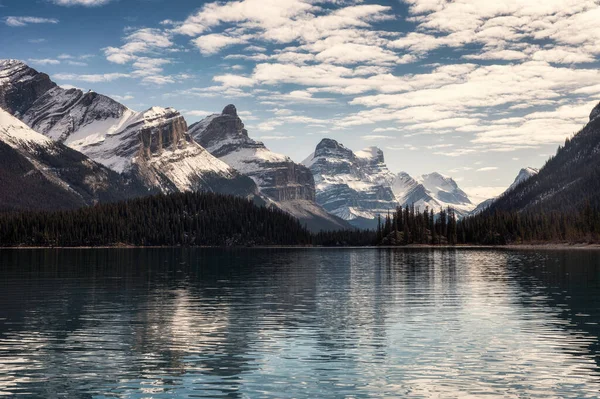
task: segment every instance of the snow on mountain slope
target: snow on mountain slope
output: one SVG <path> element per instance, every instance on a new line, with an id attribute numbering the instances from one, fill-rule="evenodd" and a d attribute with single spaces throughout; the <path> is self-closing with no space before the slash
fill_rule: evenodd
<path id="1" fill-rule="evenodd" d="M 472 215 L 477 214 L 488 208 L 495 201 L 501 196 L 515 189 L 518 185 L 536 175 L 540 172 L 537 168 L 527 167 L 521 169 L 512 184 L 500 195 L 486 200 L 478 204 L 476 208 L 471 212 Z"/>
<path id="2" fill-rule="evenodd" d="M 457 216 L 462 217 L 469 213 L 475 206 L 467 194 L 459 188 L 458 184 L 450 177 L 444 176 L 439 173 L 435 172 L 417 177 L 416 179 L 404 172 L 400 172 L 391 183 L 392 189 L 400 205 L 404 206 L 413 204 L 422 210 L 427 207 L 436 211 L 450 207 L 456 211 Z"/>
<path id="3" fill-rule="evenodd" d="M 0 188 L 0 209 L 64 209 L 109 201 L 125 199 L 145 194 L 147 191 L 141 184 L 123 179 L 120 175 L 92 161 L 83 155 L 34 131 L 22 122 L 0 108 Z"/>
<path id="4" fill-rule="evenodd" d="M 341 229 L 350 227 L 345 222 L 327 213 L 315 203 L 315 191 L 314 180 L 310 170 L 303 166 L 295 163 L 288 157 L 271 151 L 261 142 L 251 139 L 233 104 L 225 106 L 221 114 L 214 114 L 197 123 L 190 126 L 189 131 L 190 136 L 213 155 L 217 157 L 243 174 L 253 179 L 258 186 L 262 195 L 266 197 L 267 202 L 282 209 L 298 218 L 312 230 L 327 229 Z"/>
<path id="5" fill-rule="evenodd" d="M 0 140 L 14 148 L 29 148 L 34 150 L 34 147 L 40 146 L 45 147 L 53 147 L 54 141 L 34 131 L 25 124 L 5 111 L 0 108 Z"/>
<path id="6" fill-rule="evenodd" d="M 252 178 L 257 184 L 262 192 L 275 201 L 298 199 L 311 199 L 314 195 L 310 173 L 301 166 L 294 163 L 289 157 L 275 153 L 266 148 L 263 143 L 250 138 L 240 118 L 234 105 L 227 105 L 221 114 L 215 114 L 208 117 L 204 120 L 190 126 L 189 132 L 191 137 L 215 156 L 242 173 Z"/>
<path id="7" fill-rule="evenodd" d="M 519 184 L 538 174 L 539 173 L 539 169 L 534 168 L 530 167 L 526 167 L 521 169 L 518 174 L 514 181 L 509 187 L 506 191 L 511 191 L 516 188 Z"/>
<path id="8" fill-rule="evenodd" d="M 185 120 L 177 111 L 171 108 L 154 107 L 142 112 L 136 112 L 108 97 L 90 91 L 85 93 L 77 89 L 64 89 L 53 83 L 47 75 L 38 72 L 18 60 L 0 61 L 0 106 L 12 113 L 35 130 L 84 154 L 113 170 L 143 181 L 149 189 L 155 189 L 162 192 L 207 190 L 242 195 L 253 195 L 258 191 L 253 182 L 213 156 L 189 137 Z"/>
<path id="9" fill-rule="evenodd" d="M 324 207 L 327 211 L 353 224 L 363 226 L 366 219 L 374 221 L 378 214 L 386 215 L 388 211 L 393 211 L 397 205 L 394 195 L 389 185 L 389 181 L 393 179 L 393 175 L 388 169 L 384 162 L 383 152 L 375 147 L 371 147 L 356 154 L 335 140 L 329 139 L 323 139 L 317 146 L 314 152 L 302 163 L 311 169 L 316 183 L 316 197 L 317 203 Z"/>

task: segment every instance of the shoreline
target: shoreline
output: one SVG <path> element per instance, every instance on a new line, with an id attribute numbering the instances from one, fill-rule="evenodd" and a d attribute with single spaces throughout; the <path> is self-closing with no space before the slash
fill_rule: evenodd
<path id="1" fill-rule="evenodd" d="M 349 249 L 444 249 L 467 250 L 486 250 L 490 249 L 499 250 L 503 249 L 510 250 L 600 250 L 600 244 L 581 244 L 559 243 L 541 243 L 539 244 L 520 244 L 498 245 L 474 245 L 468 244 L 451 246 L 446 245 L 415 244 L 403 246 L 294 246 L 187 246 L 139 246 L 131 245 L 77 246 L 20 246 L 6 247 L 0 246 L 0 250 L 62 249 L 78 249 L 82 250 L 93 249 L 229 249 L 233 250 L 244 249 Z"/>

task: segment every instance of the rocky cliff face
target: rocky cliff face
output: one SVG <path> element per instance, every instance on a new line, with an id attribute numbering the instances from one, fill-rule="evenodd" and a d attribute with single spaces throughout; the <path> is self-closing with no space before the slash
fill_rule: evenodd
<path id="1" fill-rule="evenodd" d="M 0 105 L 35 130 L 88 156 L 95 161 L 134 180 L 141 180 L 148 189 L 163 192 L 208 190 L 239 195 L 254 195 L 258 191 L 253 182 L 213 156 L 190 138 L 184 118 L 174 109 L 154 107 L 144 112 L 136 112 L 108 97 L 92 92 L 85 93 L 77 89 L 64 89 L 51 82 L 48 76 L 40 73 L 17 60 L 0 61 Z"/>
<path id="2" fill-rule="evenodd" d="M 240 118 L 234 105 L 227 105 L 221 114 L 215 114 L 191 126 L 189 132 L 192 138 L 212 154 L 242 173 L 250 177 L 257 183 L 261 192 L 274 201 L 305 200 L 314 201 L 315 197 L 314 182 L 311 172 L 304 166 L 294 163 L 289 157 L 274 153 L 267 149 L 263 143 L 250 138 Z"/>
<path id="3" fill-rule="evenodd" d="M 321 230 L 342 229 L 351 227 L 343 221 L 329 214 L 315 202 L 315 186 L 313 175 L 309 169 L 292 161 L 289 157 L 270 151 L 263 143 L 250 138 L 240 118 L 234 105 L 227 105 L 220 114 L 214 114 L 197 123 L 190 126 L 189 133 L 192 138 L 212 154 L 245 175 L 253 179 L 267 202 L 282 209 L 298 218 L 312 230 Z"/>
<path id="4" fill-rule="evenodd" d="M 117 173 L 94 162 L 85 156 L 32 130 L 22 122 L 0 108 L 0 188 L 0 210 L 64 209 L 110 201 L 115 201 L 153 193 L 137 182 L 126 179 Z"/>
<path id="5" fill-rule="evenodd" d="M 39 73 L 20 61 L 14 60 L 0 60 L 0 108 L 4 109 L 11 114 L 16 115 L 20 115 L 29 109 L 37 99 L 49 90 L 57 86 L 50 79 L 47 74 Z"/>
<path id="6" fill-rule="evenodd" d="M 393 211 L 398 204 L 388 182 L 393 176 L 384 163 L 383 153 L 379 149 L 372 147 L 355 153 L 333 139 L 323 139 L 317 146 L 314 152 L 302 163 L 311 169 L 315 180 L 317 193 L 316 198 L 318 203 L 331 213 L 359 227 L 372 227 L 376 217 L 380 214 L 385 216 L 388 211 Z"/>
<path id="7" fill-rule="evenodd" d="M 398 201 L 401 206 L 413 205 L 423 210 L 426 208 L 432 209 L 436 212 L 443 208 L 452 207 L 455 211 L 458 217 L 466 216 L 475 206 L 472 202 L 467 194 L 459 188 L 458 184 L 450 177 L 444 176 L 436 172 L 422 175 L 416 178 L 413 178 L 403 171 L 396 176 L 392 182 L 392 189 Z"/>
<path id="8" fill-rule="evenodd" d="M 435 172 L 414 178 L 404 172 L 394 174 L 386 167 L 383 151 L 376 147 L 369 147 L 363 150 L 354 152 L 333 139 L 323 139 L 317 146 L 315 150 L 303 163 L 311 169 L 315 179 L 317 191 L 316 201 L 329 211 L 360 227 L 372 227 L 376 222 L 377 215 L 383 215 L 399 206 L 413 205 L 423 210 L 427 207 L 436 211 L 451 206 L 459 216 L 464 216 L 474 207 L 467 194 L 461 190 L 453 179 Z"/>

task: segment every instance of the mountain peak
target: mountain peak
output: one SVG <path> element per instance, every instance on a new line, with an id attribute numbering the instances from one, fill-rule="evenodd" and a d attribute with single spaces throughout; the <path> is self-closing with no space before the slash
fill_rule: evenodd
<path id="1" fill-rule="evenodd" d="M 510 191 L 512 190 L 522 182 L 538 174 L 539 170 L 535 168 L 529 167 L 525 167 L 520 170 L 517 176 L 514 181 L 509 187 L 506 191 Z"/>
<path id="2" fill-rule="evenodd" d="M 315 149 L 314 157 L 321 157 L 319 156 L 331 157 L 347 159 L 351 159 L 355 157 L 354 153 L 343 145 L 334 139 L 324 138 L 318 144 Z"/>
<path id="3" fill-rule="evenodd" d="M 237 110 L 234 104 L 229 104 L 223 109 L 222 114 L 225 115 L 229 115 L 237 117 Z"/>
<path id="4" fill-rule="evenodd" d="M 9 68 L 17 66 L 27 66 L 24 62 L 16 59 L 4 59 L 0 60 L 0 70 Z"/>
<path id="5" fill-rule="evenodd" d="M 600 116 L 600 101 L 593 109 L 591 112 L 589 117 L 590 121 L 594 120 L 599 114 Z"/>

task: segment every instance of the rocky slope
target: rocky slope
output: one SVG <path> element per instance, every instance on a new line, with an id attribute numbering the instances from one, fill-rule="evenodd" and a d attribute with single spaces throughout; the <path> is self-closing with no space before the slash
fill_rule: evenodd
<path id="1" fill-rule="evenodd" d="M 65 209 L 105 202 L 121 200 L 151 193 L 140 182 L 127 180 L 117 173 L 91 160 L 87 157 L 34 131 L 22 122 L 0 108 L 0 188 L 0 210 Z"/>
<path id="2" fill-rule="evenodd" d="M 329 212 L 348 221 L 356 227 L 373 227 L 379 214 L 386 215 L 388 211 L 394 210 L 398 204 L 388 182 L 394 177 L 384 162 L 383 152 L 375 147 L 371 147 L 355 153 L 333 139 L 323 139 L 317 146 L 314 153 L 302 162 L 310 169 L 314 177 L 316 185 L 316 202 L 321 205 Z"/>
<path id="3" fill-rule="evenodd" d="M 236 107 L 230 104 L 226 106 L 220 114 L 214 114 L 197 123 L 190 126 L 189 135 L 198 143 L 213 155 L 243 174 L 252 178 L 259 188 L 260 192 L 270 204 L 285 210 L 298 218 L 312 230 L 327 229 L 338 229 L 350 227 L 344 221 L 328 213 L 315 202 L 315 184 L 311 171 L 302 165 L 294 163 L 289 157 L 272 152 L 263 143 L 250 138 L 247 131 L 237 113 Z"/>
<path id="4" fill-rule="evenodd" d="M 539 172 L 499 197 L 488 209 L 492 210 L 497 209 L 503 210 L 520 211 L 531 209 L 570 211 L 579 210 L 588 203 L 594 208 L 600 207 L 600 103 L 591 112 L 588 124 L 571 139 L 566 141 L 564 147 L 560 147 L 555 156 L 550 159 Z"/>
<path id="5" fill-rule="evenodd" d="M 64 89 L 54 84 L 46 74 L 40 73 L 18 60 L 0 61 L 0 106 L 20 119 L 36 131 L 54 140 L 63 143 L 111 169 L 126 176 L 143 181 L 148 189 L 164 192 L 205 190 L 240 195 L 256 195 L 257 189 L 253 182 L 213 156 L 190 138 L 184 118 L 174 109 L 154 107 L 144 112 L 135 112 L 110 98 L 90 91 L 85 93 L 77 89 Z"/>
<path id="6" fill-rule="evenodd" d="M 477 214 L 490 207 L 494 201 L 495 201 L 501 196 L 506 194 L 514 189 L 521 183 L 536 175 L 539 171 L 538 169 L 530 167 L 526 167 L 521 169 L 512 184 L 499 196 L 487 199 L 479 204 L 477 206 L 471 213 L 473 215 Z"/>
<path id="7" fill-rule="evenodd" d="M 383 215 L 399 206 L 414 205 L 422 210 L 428 207 L 436 211 L 451 206 L 459 216 L 464 216 L 475 207 L 465 192 L 461 190 L 453 179 L 435 172 L 414 178 L 404 172 L 394 174 L 386 167 L 383 151 L 375 147 L 369 147 L 363 150 L 354 152 L 333 139 L 323 139 L 317 146 L 315 151 L 303 163 L 311 169 L 315 179 L 317 191 L 317 202 L 330 212 L 360 227 L 372 227 L 376 225 L 377 215 Z"/>
<path id="8" fill-rule="evenodd" d="M 392 189 L 398 202 L 403 206 L 413 204 L 422 210 L 426 207 L 437 211 L 443 208 L 452 207 L 456 212 L 457 216 L 461 217 L 467 215 L 476 206 L 472 202 L 467 194 L 459 188 L 458 184 L 450 177 L 444 176 L 436 172 L 419 176 L 415 179 L 404 172 L 400 172 L 392 182 Z"/>

